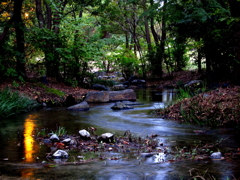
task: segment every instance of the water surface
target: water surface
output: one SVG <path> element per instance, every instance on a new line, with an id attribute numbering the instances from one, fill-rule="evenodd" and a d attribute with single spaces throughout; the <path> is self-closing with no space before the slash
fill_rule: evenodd
<path id="1" fill-rule="evenodd" d="M 90 110 L 78 112 L 76 111 L 67 111 L 65 107 L 52 108 L 48 108 L 35 111 L 6 120 L 1 121 L 0 138 L 1 143 L 0 154 L 1 167 L 0 172 L 3 175 L 10 175 L 17 178 L 42 179 L 71 179 L 124 180 L 129 179 L 133 180 L 148 179 L 154 180 L 183 179 L 189 179 L 189 170 L 193 168 L 197 169 L 201 172 L 207 171 L 212 173 L 216 179 L 232 179 L 233 175 L 239 178 L 239 160 L 213 160 L 193 161 L 187 160 L 170 163 L 168 162 L 155 162 L 152 157 L 148 158 L 137 157 L 130 153 L 115 153 L 111 152 L 93 153 L 86 154 L 78 152 L 70 152 L 71 156 L 65 162 L 74 162 L 75 156 L 82 155 L 90 158 L 101 155 L 109 157 L 122 157 L 117 160 L 108 160 L 77 164 L 60 165 L 53 168 L 45 168 L 43 161 L 50 162 L 46 158 L 46 153 L 50 153 L 51 149 L 45 145 L 40 143 L 36 139 L 36 133 L 44 129 L 47 131 L 53 131 L 60 127 L 65 127 L 69 134 L 77 134 L 80 129 L 87 128 L 91 126 L 97 128 L 96 134 L 100 134 L 107 132 L 111 132 L 117 135 L 122 135 L 126 130 L 130 130 L 133 135 L 137 137 L 144 137 L 157 134 L 157 141 L 170 149 L 177 147 L 190 146 L 195 143 L 209 144 L 228 138 L 219 145 L 216 150 L 225 151 L 228 149 L 235 149 L 239 147 L 239 141 L 235 135 L 229 129 L 212 129 L 205 127 L 199 127 L 191 125 L 181 124 L 179 122 L 156 118 L 150 116 L 148 111 L 158 108 L 163 108 L 173 100 L 175 94 L 173 90 L 161 90 L 157 89 L 149 90 L 142 89 L 136 90 L 138 99 L 136 100 L 144 105 L 135 106 L 134 109 L 121 111 L 112 111 L 111 106 L 115 103 L 100 103 L 90 104 Z M 194 130 L 208 130 L 203 134 L 194 133 Z"/>

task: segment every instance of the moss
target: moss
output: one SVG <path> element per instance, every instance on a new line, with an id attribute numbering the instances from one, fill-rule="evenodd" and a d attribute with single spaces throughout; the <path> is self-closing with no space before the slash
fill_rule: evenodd
<path id="1" fill-rule="evenodd" d="M 40 83 L 36 84 L 40 87 L 44 88 L 46 91 L 47 92 L 58 96 L 62 97 L 66 94 L 65 93 L 59 90 L 52 88 L 50 88 L 43 84 Z"/>

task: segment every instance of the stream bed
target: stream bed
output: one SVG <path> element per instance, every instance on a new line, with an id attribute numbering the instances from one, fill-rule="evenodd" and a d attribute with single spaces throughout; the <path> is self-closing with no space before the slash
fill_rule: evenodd
<path id="1" fill-rule="evenodd" d="M 11 176 L 15 179 L 34 179 L 49 180 L 55 179 L 106 180 L 171 180 L 189 179 L 195 175 L 200 175 L 210 179 L 219 179 L 224 180 L 238 178 L 240 177 L 240 158 L 236 154 L 235 158 L 224 158 L 220 160 L 214 160 L 210 158 L 202 159 L 180 159 L 177 157 L 185 147 L 190 147 L 196 144 L 203 145 L 219 144 L 210 151 L 226 153 L 236 152 L 240 145 L 240 141 L 237 134 L 234 134 L 233 129 L 212 129 L 204 127 L 182 124 L 178 122 L 159 118 L 151 117 L 148 111 L 158 108 L 164 108 L 167 104 L 171 103 L 175 95 L 175 91 L 170 89 L 136 89 L 137 97 L 137 101 L 144 105 L 134 106 L 134 109 L 118 111 L 114 111 L 110 108 L 115 103 L 98 103 L 90 104 L 90 111 L 67 111 L 65 107 L 46 108 L 17 116 L 7 120 L 1 121 L 0 134 L 0 180 Z M 46 158 L 47 154 L 51 152 L 51 148 L 37 141 L 37 133 L 43 129 L 50 132 L 56 130 L 57 127 L 63 127 L 67 130 L 67 134 L 78 134 L 79 130 L 90 127 L 96 128 L 96 134 L 101 134 L 107 132 L 113 133 L 121 137 L 125 131 L 129 130 L 133 136 L 143 138 L 153 135 L 157 135 L 156 141 L 170 151 L 179 152 L 179 154 L 171 155 L 166 154 L 166 161 L 158 161 L 153 157 L 146 157 L 129 152 L 103 152 L 99 153 L 89 152 L 72 152 L 65 164 L 53 162 Z M 89 159 L 95 159 L 100 156 L 108 157 L 103 160 L 80 163 L 73 164 L 79 156 Z M 52 166 L 45 167 L 50 162 Z"/>

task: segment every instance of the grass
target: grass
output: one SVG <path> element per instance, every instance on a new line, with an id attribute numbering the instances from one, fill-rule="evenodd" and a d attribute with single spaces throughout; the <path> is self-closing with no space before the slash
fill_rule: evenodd
<path id="1" fill-rule="evenodd" d="M 20 93 L 12 91 L 9 89 L 5 89 L 1 91 L 0 92 L 0 115 L 1 119 L 7 118 L 7 117 L 22 113 L 27 112 L 38 106 L 38 103 L 30 99 L 29 98 L 19 94 Z"/>
<path id="2" fill-rule="evenodd" d="M 235 127 L 239 126 L 240 113 L 240 99 L 239 101 L 240 93 L 240 87 L 229 89 L 220 89 L 206 93 L 202 93 L 191 98 L 186 98 L 164 109 L 157 110 L 157 114 L 164 117 L 172 119 L 179 120 L 186 123 L 211 126 L 211 127 L 228 126 Z"/>
<path id="3" fill-rule="evenodd" d="M 52 133 L 58 135 L 56 136 L 61 136 L 66 135 L 67 132 L 65 128 L 63 127 L 58 126 L 56 130 L 54 131 L 52 131 Z"/>
<path id="4" fill-rule="evenodd" d="M 58 136 L 62 136 L 66 135 L 67 131 L 66 131 L 65 127 L 58 126 L 56 130 L 52 131 L 54 130 L 51 131 L 52 134 L 56 134 Z M 44 137 L 49 135 L 49 133 L 47 129 L 45 128 L 41 129 L 37 132 L 37 137 Z"/>
<path id="5" fill-rule="evenodd" d="M 46 91 L 46 92 L 54 94 L 58 96 L 62 97 L 66 94 L 65 93 L 59 90 L 52 88 L 50 88 L 43 84 L 39 83 L 37 83 L 37 85 L 45 89 Z"/>

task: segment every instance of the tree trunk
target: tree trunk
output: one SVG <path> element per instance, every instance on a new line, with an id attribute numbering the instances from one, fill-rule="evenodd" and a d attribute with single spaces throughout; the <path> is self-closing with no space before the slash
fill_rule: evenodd
<path id="1" fill-rule="evenodd" d="M 232 38 L 234 42 L 233 41 L 234 46 L 233 50 L 235 55 L 235 63 L 234 68 L 235 76 L 234 76 L 236 83 L 240 84 L 240 22 L 236 20 L 232 26 L 233 36 L 233 38 Z M 230 9 L 231 13 L 231 16 L 234 18 L 240 18 L 240 1 L 236 0 L 229 0 Z"/>
<path id="2" fill-rule="evenodd" d="M 145 34 L 146 38 L 146 40 L 148 47 L 148 51 L 151 52 L 152 50 L 151 41 L 149 28 L 148 21 L 149 18 L 147 17 L 148 16 L 144 17 L 144 23 L 146 36 Z M 146 0 L 143 0 L 143 9 L 146 13 L 147 9 L 146 4 Z"/>
<path id="3" fill-rule="evenodd" d="M 24 78 L 26 78 L 25 62 L 25 58 L 24 37 L 24 24 L 21 17 L 22 6 L 23 0 L 14 0 L 14 23 L 16 35 L 17 47 L 17 51 L 16 56 L 17 62 L 16 67 L 18 74 Z"/>
<path id="4" fill-rule="evenodd" d="M 155 30 L 154 23 L 154 18 L 152 17 L 151 16 L 150 23 L 151 30 L 155 43 L 156 47 L 159 43 L 159 37 Z M 153 0 L 150 0 L 150 3 L 152 7 L 153 5 Z"/>
<path id="5" fill-rule="evenodd" d="M 197 61 L 198 69 L 198 73 L 202 73 L 201 59 L 202 59 L 201 51 L 200 47 L 197 51 L 198 52 Z"/>
<path id="6" fill-rule="evenodd" d="M 36 15 L 38 20 L 39 28 L 43 28 L 44 26 L 44 18 L 42 12 L 42 4 L 41 0 L 36 0 Z"/>

